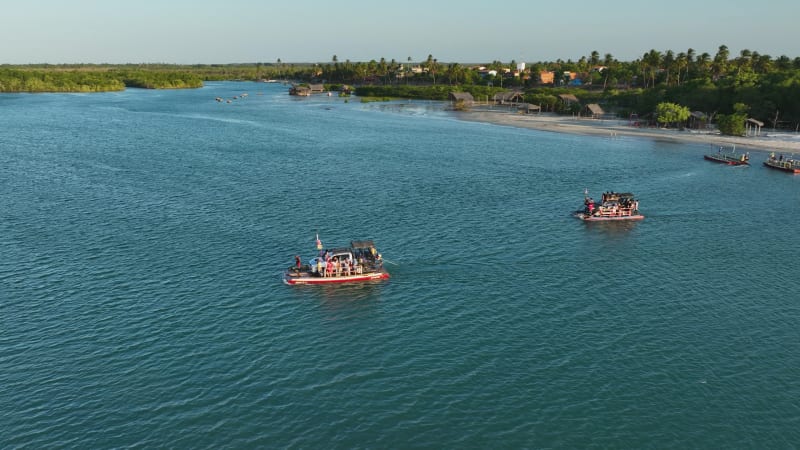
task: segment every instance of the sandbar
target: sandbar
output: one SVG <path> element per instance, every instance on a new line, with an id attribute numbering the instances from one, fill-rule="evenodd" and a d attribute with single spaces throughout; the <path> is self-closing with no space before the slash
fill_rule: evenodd
<path id="1" fill-rule="evenodd" d="M 454 112 L 456 117 L 463 120 L 489 123 L 498 125 L 528 128 L 542 131 L 604 137 L 627 136 L 658 140 L 670 140 L 678 142 L 705 144 L 716 147 L 737 147 L 786 153 L 800 152 L 800 133 L 775 131 L 762 127 L 758 136 L 723 136 L 716 130 L 697 130 L 636 126 L 628 120 L 618 119 L 603 119 L 558 115 L 551 113 L 542 113 L 524 114 L 504 106 L 495 106 L 477 105 L 468 110 Z"/>

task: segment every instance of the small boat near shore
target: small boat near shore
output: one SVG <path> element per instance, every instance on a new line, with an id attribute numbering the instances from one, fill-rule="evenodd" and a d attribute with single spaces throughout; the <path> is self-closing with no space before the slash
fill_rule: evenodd
<path id="1" fill-rule="evenodd" d="M 800 173 L 800 160 L 796 160 L 793 158 L 784 158 L 783 154 L 776 158 L 775 153 L 773 152 L 766 161 L 763 162 L 764 165 L 770 168 L 796 174 Z"/>
<path id="2" fill-rule="evenodd" d="M 296 256 L 294 265 L 287 268 L 283 274 L 283 282 L 288 285 L 307 285 L 353 283 L 357 283 L 389 279 L 389 273 L 384 269 L 382 256 L 377 251 L 373 241 L 369 240 L 357 241 L 352 241 L 349 247 L 332 248 L 323 250 L 321 242 L 317 239 L 318 256 L 309 260 L 307 264 L 302 264 L 300 257 Z"/>
<path id="3" fill-rule="evenodd" d="M 575 211 L 574 216 L 581 220 L 588 222 L 617 221 L 629 221 L 642 220 L 645 216 L 639 212 L 639 202 L 635 198 L 633 193 L 603 192 L 600 203 L 596 203 L 594 199 L 588 196 L 588 190 L 585 190 L 584 208 Z"/>
<path id="4" fill-rule="evenodd" d="M 735 147 L 731 150 L 727 150 L 723 147 L 718 147 L 717 152 L 704 155 L 704 159 L 714 162 L 730 165 L 749 165 L 749 153 L 739 154 L 736 153 Z"/>

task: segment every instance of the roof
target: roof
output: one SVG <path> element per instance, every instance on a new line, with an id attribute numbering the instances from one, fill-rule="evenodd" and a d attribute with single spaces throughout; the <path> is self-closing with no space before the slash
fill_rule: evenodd
<path id="1" fill-rule="evenodd" d="M 455 101 L 461 100 L 470 102 L 474 101 L 474 99 L 471 93 L 467 92 L 450 92 L 449 97 L 453 100 L 457 100 Z"/>
<path id="2" fill-rule="evenodd" d="M 761 127 L 765 124 L 764 123 L 753 118 L 749 118 L 745 121 L 754 124 L 760 127 Z"/>
<path id="3" fill-rule="evenodd" d="M 586 107 L 592 114 L 596 115 L 600 115 L 604 114 L 604 112 L 602 108 L 597 104 L 590 104 L 586 105 Z"/>
<path id="4" fill-rule="evenodd" d="M 500 92 L 495 94 L 493 98 L 495 100 L 509 101 L 518 98 L 522 96 L 521 92 L 515 91 L 508 91 L 504 92 Z"/>
<path id="5" fill-rule="evenodd" d="M 362 241 L 351 241 L 351 247 L 354 249 L 367 249 L 373 247 L 374 247 L 374 242 L 371 240 L 364 240 Z"/>
<path id="6" fill-rule="evenodd" d="M 571 94 L 559 94 L 558 96 L 561 100 L 571 102 L 576 102 L 580 101 L 578 99 L 575 95 Z"/>
<path id="7" fill-rule="evenodd" d="M 690 116 L 698 119 L 706 119 L 707 117 L 705 113 L 698 111 L 691 111 L 690 114 Z"/>

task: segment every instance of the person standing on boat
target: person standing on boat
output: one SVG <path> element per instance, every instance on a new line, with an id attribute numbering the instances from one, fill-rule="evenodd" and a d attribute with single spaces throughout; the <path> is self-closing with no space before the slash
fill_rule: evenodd
<path id="1" fill-rule="evenodd" d="M 301 260 L 298 254 L 297 256 L 296 254 L 295 259 L 296 268 L 300 269 L 301 267 Z"/>

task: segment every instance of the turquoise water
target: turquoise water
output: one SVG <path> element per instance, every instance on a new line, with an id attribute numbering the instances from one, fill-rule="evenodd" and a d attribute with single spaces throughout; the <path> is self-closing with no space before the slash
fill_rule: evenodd
<path id="1" fill-rule="evenodd" d="M 461 121 L 438 104 L 423 102 L 362 103 L 333 97 L 291 98 L 283 85 L 214 82 L 199 90 L 0 96 L 0 448 L 796 448 L 800 443 L 800 309 L 797 226 L 800 215 L 800 178 L 759 166 L 767 153 L 751 150 L 752 168 L 734 168 L 703 161 L 706 146 L 634 139 L 571 136 Z M 296 254 L 312 257 L 316 232 L 327 246 L 343 245 L 354 239 L 375 239 L 393 277 L 388 282 L 358 286 L 288 287 L 278 277 Z M 581 205 L 585 187 L 597 198 L 605 190 L 636 192 L 646 220 L 632 224 L 584 224 L 568 214 Z M 229 104 L 214 99 L 250 94 Z"/>

